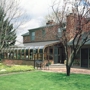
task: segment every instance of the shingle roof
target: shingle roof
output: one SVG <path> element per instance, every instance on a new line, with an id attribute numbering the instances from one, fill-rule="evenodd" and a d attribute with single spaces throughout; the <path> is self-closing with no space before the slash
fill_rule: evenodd
<path id="1" fill-rule="evenodd" d="M 83 43 L 85 38 L 88 36 L 87 41 L 87 43 L 86 41 L 84 45 L 90 45 L 90 35 L 86 32 L 87 33 L 83 33 L 81 38 L 78 44 L 80 44 L 79 45 Z M 73 38 L 68 42 L 69 43 L 67 44 L 72 46 L 73 44 L 73 39 L 75 38 Z M 77 43 L 78 38 L 74 41 L 74 45 L 76 45 Z"/>
<path id="2" fill-rule="evenodd" d="M 59 24 L 53 24 L 55 25 L 50 25 L 42 26 L 37 28 L 29 29 L 29 31 L 34 30 L 38 30 L 44 28 L 51 27 Z"/>
<path id="3" fill-rule="evenodd" d="M 29 29 L 29 31 L 32 31 L 32 30 L 38 30 L 43 28 L 51 27 L 56 25 L 46 25 L 46 26 L 42 26 L 37 28 Z M 29 32 L 26 33 L 24 34 L 22 36 L 28 36 L 29 35 Z M 56 24 L 57 25 L 57 24 Z"/>
<path id="4" fill-rule="evenodd" d="M 28 36 L 29 34 L 29 32 L 26 33 L 21 36 Z"/>

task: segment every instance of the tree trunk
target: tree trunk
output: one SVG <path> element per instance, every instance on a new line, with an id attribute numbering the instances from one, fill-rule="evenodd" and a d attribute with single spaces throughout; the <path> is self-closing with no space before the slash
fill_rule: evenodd
<path id="1" fill-rule="evenodd" d="M 66 66 L 66 71 L 67 69 L 66 73 L 67 71 L 67 76 L 70 76 L 70 66 Z"/>
<path id="2" fill-rule="evenodd" d="M 70 54 L 69 60 L 67 60 L 66 68 L 67 72 L 66 70 L 67 73 L 67 76 L 70 76 L 70 70 L 72 65 L 74 61 L 75 55 L 75 51 L 71 51 L 73 52 Z"/>

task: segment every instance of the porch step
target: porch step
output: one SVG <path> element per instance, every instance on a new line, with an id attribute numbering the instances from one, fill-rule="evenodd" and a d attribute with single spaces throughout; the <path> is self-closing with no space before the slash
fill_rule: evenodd
<path id="1" fill-rule="evenodd" d="M 50 67 L 48 68 L 63 68 L 67 66 L 64 64 L 52 64 L 48 66 Z"/>

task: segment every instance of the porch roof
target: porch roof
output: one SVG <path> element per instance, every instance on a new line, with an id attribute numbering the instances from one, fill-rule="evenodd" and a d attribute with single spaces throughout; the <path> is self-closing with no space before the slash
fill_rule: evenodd
<path id="1" fill-rule="evenodd" d="M 38 42 L 28 43 L 24 44 L 24 47 L 28 48 L 32 48 L 33 49 L 34 48 L 35 49 L 39 48 L 40 49 L 44 48 L 48 46 L 50 46 L 54 44 L 59 43 L 59 41 L 47 41 L 43 42 Z"/>
<path id="2" fill-rule="evenodd" d="M 18 45 L 12 46 L 8 48 L 3 48 L 3 50 L 12 50 L 15 49 L 13 50 L 18 49 L 16 50 L 23 49 L 44 49 L 45 47 L 53 45 L 59 43 L 58 39 L 57 41 L 52 41 L 40 42 L 35 42 L 29 43 Z"/>
<path id="3" fill-rule="evenodd" d="M 72 46 L 73 44 L 73 37 L 68 43 L 68 45 Z M 83 45 L 90 45 L 90 40 L 88 41 Z M 75 41 L 74 43 L 76 46 L 77 42 L 77 41 Z M 82 42 L 82 40 L 81 40 L 79 44 L 83 43 Z"/>

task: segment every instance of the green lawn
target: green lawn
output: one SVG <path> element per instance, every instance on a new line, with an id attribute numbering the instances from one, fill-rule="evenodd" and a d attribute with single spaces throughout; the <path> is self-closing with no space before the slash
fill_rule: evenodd
<path id="1" fill-rule="evenodd" d="M 0 90 L 90 90 L 90 75 L 73 74 L 71 74 L 71 76 L 69 77 L 64 74 L 58 73 L 47 72 L 37 71 L 30 71 L 32 72 L 27 72 L 16 74 L 4 76 L 0 76 Z"/>

